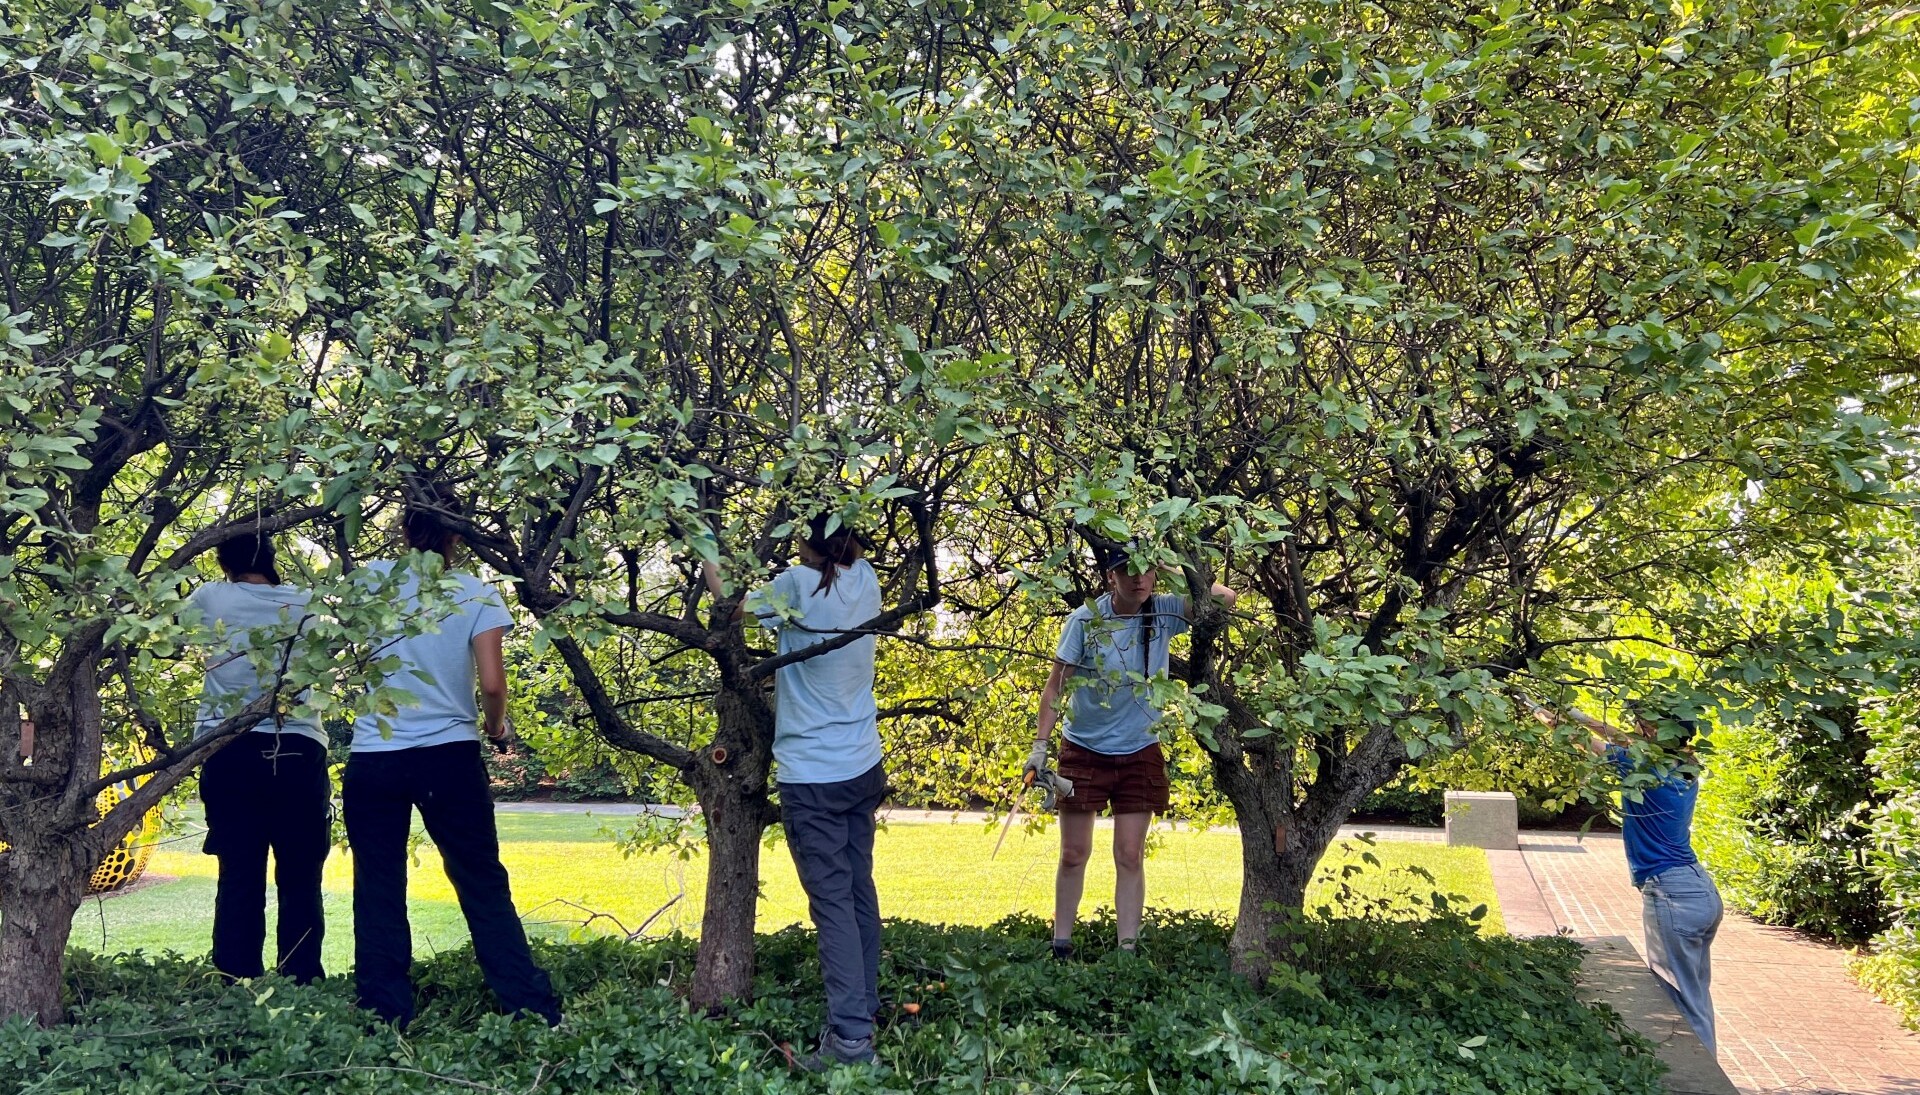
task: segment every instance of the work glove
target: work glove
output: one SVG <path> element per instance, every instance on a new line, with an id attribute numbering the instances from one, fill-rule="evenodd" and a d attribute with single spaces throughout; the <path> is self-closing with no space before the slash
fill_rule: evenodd
<path id="1" fill-rule="evenodd" d="M 1032 747 L 1029 757 L 1022 769 L 1022 780 L 1026 781 L 1028 774 L 1032 775 L 1034 781 L 1038 782 L 1045 774 L 1047 769 L 1048 755 L 1047 743 L 1043 741 L 1036 741 Z"/>
<path id="2" fill-rule="evenodd" d="M 1044 771 L 1038 779 L 1044 788 L 1042 809 L 1051 813 L 1056 807 L 1059 799 L 1072 797 L 1074 793 L 1074 782 L 1054 772 Z"/>

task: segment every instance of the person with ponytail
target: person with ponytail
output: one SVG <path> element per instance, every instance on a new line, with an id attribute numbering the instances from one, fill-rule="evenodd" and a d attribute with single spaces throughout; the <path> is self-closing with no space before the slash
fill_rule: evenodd
<path id="1" fill-rule="evenodd" d="M 462 540 L 445 516 L 455 509 L 446 490 L 428 487 L 406 505 L 401 530 L 413 556 L 397 579 L 393 562 L 370 563 L 364 570 L 384 594 L 395 599 L 398 618 L 412 620 L 431 613 L 434 625 L 416 634 L 395 633 L 376 646 L 376 657 L 393 657 L 399 664 L 383 682 L 413 695 L 390 717 L 366 714 L 357 720 L 342 786 L 345 823 L 354 861 L 355 962 L 359 1005 L 404 1028 L 416 1012 L 409 966 L 413 958 L 406 901 L 409 829 L 416 806 L 463 911 L 482 973 L 508 1015 L 530 1013 L 555 1026 L 561 1021 L 559 1002 L 546 972 L 535 963 L 502 865 L 489 781 L 481 751 L 481 735 L 501 746 L 510 739 L 502 639 L 513 622 L 498 591 L 473 574 L 453 569 Z M 435 581 L 441 594 L 423 599 L 422 581 Z"/>
<path id="2" fill-rule="evenodd" d="M 278 908 L 276 969 L 303 984 L 324 977 L 321 956 L 324 928 L 321 885 L 323 867 L 330 848 L 330 794 L 325 735 L 315 717 L 289 715 L 296 698 L 288 696 L 265 717 L 217 750 L 205 763 L 198 782 L 207 828 L 203 850 L 217 858 L 218 870 L 212 933 L 212 964 L 225 976 L 236 979 L 262 976 L 268 852 L 272 853 Z M 308 592 L 282 583 L 271 538 L 249 531 L 220 543 L 215 552 L 225 580 L 201 584 L 188 598 L 217 637 L 208 658 L 196 721 L 196 737 L 204 737 L 276 686 L 273 672 L 264 666 L 290 643 L 308 618 Z"/>
<path id="3" fill-rule="evenodd" d="M 1156 728 L 1163 714 L 1148 700 L 1151 679 L 1168 673 L 1171 638 L 1188 630 L 1193 605 L 1188 597 L 1155 593 L 1156 571 L 1133 560 L 1125 549 L 1103 545 L 1096 554 L 1107 592 L 1070 613 L 1064 625 L 1051 672 L 1040 697 L 1036 739 L 1022 771 L 1045 772 L 1048 743 L 1060 715 L 1061 692 L 1073 681 L 1059 759 L 1059 775 L 1073 784 L 1073 792 L 1058 800 L 1062 845 L 1057 873 L 1052 952 L 1057 959 L 1069 957 L 1097 815 L 1110 807 L 1113 819 L 1118 947 L 1124 951 L 1135 951 L 1144 905 L 1144 847 L 1153 816 L 1169 806 L 1169 782 Z M 1230 609 L 1238 597 L 1234 590 L 1215 582 L 1210 593 Z"/>
<path id="4" fill-rule="evenodd" d="M 795 1062 L 808 1071 L 821 1071 L 835 1065 L 873 1062 L 881 922 L 873 875 L 874 815 L 887 793 L 874 692 L 876 639 L 864 634 L 844 646 L 780 668 L 775 672 L 775 757 L 783 827 L 815 924 L 829 1012 L 818 1050 Z M 838 638 L 882 613 L 881 590 L 857 533 L 824 514 L 811 520 L 796 550 L 800 562 L 745 599 L 741 610 L 778 635 L 778 651 L 784 654 Z M 705 577 L 716 598 L 724 595 L 717 572 L 709 566 Z"/>

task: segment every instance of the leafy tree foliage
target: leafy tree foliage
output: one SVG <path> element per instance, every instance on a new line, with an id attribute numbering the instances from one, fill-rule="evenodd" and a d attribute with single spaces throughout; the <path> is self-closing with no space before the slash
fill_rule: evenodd
<path id="1" fill-rule="evenodd" d="M 0 1013 L 60 1018 L 59 958 L 91 867 L 200 760 L 233 735 L 296 705 L 326 711 L 340 691 L 307 686 L 362 681 L 368 660 L 358 636 L 398 624 L 379 605 L 350 601 L 258 653 L 279 687 L 196 743 L 180 711 L 189 694 L 171 665 L 211 633 L 181 599 L 197 558 L 228 536 L 272 534 L 332 513 L 331 476 L 365 462 L 328 444 L 324 420 L 353 413 L 351 385 L 336 385 L 328 351 L 344 290 L 372 272 L 335 248 L 325 211 L 352 183 L 360 162 L 331 145 L 351 133 L 354 112 L 329 109 L 292 74 L 313 58 L 247 13 L 210 6 L 96 8 L 56 3 L 16 6 L 0 17 L 0 150 L 7 182 L 0 190 L 0 451 L 0 822 Z M 127 778 L 144 783 L 102 817 L 93 806 L 99 790 Z M 22 710 L 37 728 L 29 763 L 22 738 Z M 393 698 L 346 690 L 377 706 Z"/>
<path id="2" fill-rule="evenodd" d="M 1879 378 L 1900 340 L 1884 323 L 1911 239 L 1904 194 L 1883 166 L 1907 150 L 1903 109 L 1864 110 L 1903 95 L 1904 26 L 1838 26 L 1830 9 L 1800 5 L 1466 10 L 1353 4 L 1042 13 L 1006 66 L 1002 94 L 1020 97 L 1041 154 L 1008 157 L 998 171 L 1026 213 L 1005 220 L 999 315 L 1017 356 L 1040 364 L 1012 459 L 1056 519 L 1151 542 L 1197 586 L 1223 567 L 1259 595 L 1239 619 L 1202 611 L 1184 671 L 1216 779 L 1241 821 L 1246 877 L 1234 952 L 1249 974 L 1268 968 L 1273 909 L 1296 908 L 1312 866 L 1349 810 L 1409 759 L 1454 744 L 1469 718 L 1508 728 L 1503 680 L 1587 681 L 1585 652 L 1620 637 L 1611 625 L 1670 590 L 1676 576 L 1735 572 L 1749 556 L 1843 526 L 1851 504 L 1885 494 L 1896 418 Z M 1630 661 L 1608 656 L 1606 671 L 1635 676 Z"/>
<path id="3" fill-rule="evenodd" d="M 428 479 L 458 488 L 452 518 L 537 624 L 526 653 L 570 699 L 543 707 L 537 732 L 561 740 L 575 727 L 671 773 L 703 808 L 712 876 L 692 996 L 704 1006 L 751 990 L 759 837 L 773 818 L 769 679 L 786 657 L 734 620 L 741 596 L 784 562 L 796 523 L 825 512 L 869 531 L 887 583 L 885 699 L 912 785 L 928 795 L 988 785 L 1014 753 L 1058 613 L 1097 587 L 1078 550 L 1086 534 L 1129 541 L 1196 591 L 1220 576 L 1247 593 L 1233 615 L 1202 598 L 1173 682 L 1156 682 L 1183 765 L 1204 768 L 1240 823 L 1246 876 L 1233 961 L 1257 977 L 1340 820 L 1409 762 L 1475 740 L 1550 736 L 1512 713 L 1508 692 L 1635 691 L 1683 651 L 1681 707 L 1712 708 L 1749 672 L 1786 679 L 1822 658 L 1819 629 L 1743 628 L 1705 592 L 1743 568 L 1842 540 L 1907 471 L 1912 20 L 1805 2 L 1629 5 L 1197 4 L 1162 12 L 1120 3 L 832 2 L 813 12 L 760 1 L 642 5 L 137 3 L 109 9 L 42 0 L 3 17 L 0 270 L 8 296 L 0 371 L 0 678 L 42 727 L 33 765 L 19 765 L 0 730 L 0 1009 L 52 1019 L 72 880 L 213 745 L 181 748 L 156 706 L 190 694 L 180 585 L 198 554 L 232 531 L 299 528 L 333 560 L 313 576 L 328 609 L 273 670 L 314 705 L 387 707 L 364 689 L 356 637 L 394 626 L 368 598 L 331 597 L 333 576 L 383 546 L 375 519 Z M 150 789 L 95 825 L 87 804 L 116 734 L 156 750 Z"/>

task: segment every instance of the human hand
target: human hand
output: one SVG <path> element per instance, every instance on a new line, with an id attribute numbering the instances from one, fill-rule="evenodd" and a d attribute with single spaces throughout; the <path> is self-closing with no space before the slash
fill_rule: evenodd
<path id="1" fill-rule="evenodd" d="M 1026 763 L 1022 766 L 1023 780 L 1029 781 L 1028 776 L 1035 780 L 1046 770 L 1048 758 L 1048 747 L 1045 739 L 1034 742 Z"/>
<path id="2" fill-rule="evenodd" d="M 486 737 L 492 744 L 496 751 L 503 754 L 511 751 L 514 746 L 518 744 L 519 740 L 512 726 L 511 721 L 503 717 L 498 727 L 489 727 L 485 728 Z"/>

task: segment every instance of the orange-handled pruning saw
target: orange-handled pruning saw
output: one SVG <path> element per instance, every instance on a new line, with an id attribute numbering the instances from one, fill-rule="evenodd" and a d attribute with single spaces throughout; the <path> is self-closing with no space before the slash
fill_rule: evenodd
<path id="1" fill-rule="evenodd" d="M 1020 813 L 1025 793 L 1033 787 L 1037 778 L 1043 778 L 1046 786 L 1043 809 L 1051 810 L 1058 796 L 1072 796 L 1074 784 L 1049 768 L 1042 774 L 1028 768 L 1024 773 L 990 859 L 996 858 L 1013 823 Z"/>

